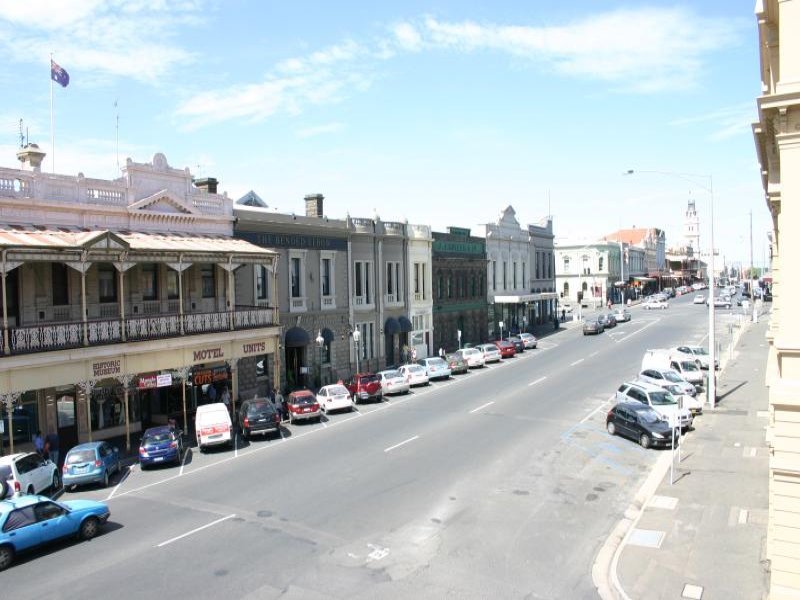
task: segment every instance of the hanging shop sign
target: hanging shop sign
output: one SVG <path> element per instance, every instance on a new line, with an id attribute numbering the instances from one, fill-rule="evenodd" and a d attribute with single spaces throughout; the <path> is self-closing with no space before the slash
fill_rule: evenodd
<path id="1" fill-rule="evenodd" d="M 172 385 L 172 375 L 170 372 L 165 374 L 156 374 L 140 375 L 138 379 L 137 388 L 141 390 L 161 388 L 162 387 L 168 387 Z"/>
<path id="2" fill-rule="evenodd" d="M 220 381 L 224 381 L 228 379 L 227 367 L 214 367 L 216 368 L 202 369 L 198 369 L 193 372 L 192 381 L 195 386 L 204 385 Z"/>

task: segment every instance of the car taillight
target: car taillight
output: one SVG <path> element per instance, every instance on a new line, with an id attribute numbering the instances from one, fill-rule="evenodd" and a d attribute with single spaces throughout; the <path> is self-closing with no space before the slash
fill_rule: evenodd
<path id="1" fill-rule="evenodd" d="M 274 413 L 273 418 L 274 422 L 276 423 L 280 423 L 281 419 L 280 420 L 280 416 L 278 413 Z"/>
<path id="2" fill-rule="evenodd" d="M 14 488 L 16 492 L 20 492 L 21 490 L 21 486 L 20 482 L 15 480 L 14 483 Z"/>
<path id="3" fill-rule="evenodd" d="M 312 410 L 319 410 L 320 406 L 319 403 L 315 402 L 312 406 Z"/>
<path id="4" fill-rule="evenodd" d="M 140 447 L 139 450 L 139 454 L 142 456 L 147 456 L 147 453 L 144 447 Z"/>
<path id="5" fill-rule="evenodd" d="M 178 445 L 177 441 L 172 441 L 170 444 L 170 448 L 177 448 L 178 446 Z"/>
<path id="6" fill-rule="evenodd" d="M 243 426 L 245 427 L 249 427 L 250 425 L 249 420 L 246 416 L 243 421 Z"/>
<path id="7" fill-rule="evenodd" d="M 103 463 L 101 460 L 97 460 L 94 462 L 94 466 L 97 467 L 101 467 Z"/>

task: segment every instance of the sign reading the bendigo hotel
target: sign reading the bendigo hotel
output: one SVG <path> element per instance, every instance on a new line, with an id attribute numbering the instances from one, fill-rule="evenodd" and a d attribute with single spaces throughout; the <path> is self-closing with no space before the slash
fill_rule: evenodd
<path id="1" fill-rule="evenodd" d="M 347 250 L 347 240 L 344 238 L 332 238 L 307 235 L 293 233 L 289 234 L 243 231 L 237 231 L 234 236 L 266 248 L 280 247 L 285 248 L 295 248 L 325 250 Z"/>
<path id="2" fill-rule="evenodd" d="M 120 374 L 122 372 L 121 367 L 121 359 L 111 359 L 94 362 L 92 364 L 92 374 L 93 378 L 98 379 Z"/>

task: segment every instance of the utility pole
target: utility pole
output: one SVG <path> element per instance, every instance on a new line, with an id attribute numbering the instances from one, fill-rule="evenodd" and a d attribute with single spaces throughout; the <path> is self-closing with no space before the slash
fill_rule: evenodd
<path id="1" fill-rule="evenodd" d="M 753 245 L 752 222 L 752 209 L 749 213 L 750 221 L 750 258 L 749 275 L 749 279 L 752 280 L 753 278 Z"/>

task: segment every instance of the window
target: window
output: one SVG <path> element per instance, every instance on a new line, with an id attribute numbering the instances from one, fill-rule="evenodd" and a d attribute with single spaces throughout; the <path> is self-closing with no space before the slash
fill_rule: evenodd
<path id="1" fill-rule="evenodd" d="M 202 298 L 211 298 L 215 297 L 216 286 L 215 281 L 215 265 L 211 264 L 201 265 L 201 280 Z"/>
<path id="2" fill-rule="evenodd" d="M 256 298 L 259 300 L 264 300 L 268 299 L 268 279 L 266 266 L 262 265 L 255 265 L 256 293 Z"/>
<path id="3" fill-rule="evenodd" d="M 51 278 L 52 286 L 52 302 L 54 306 L 61 306 L 69 304 L 69 267 L 62 263 L 52 263 L 52 274 Z"/>
<path id="4" fill-rule="evenodd" d="M 497 287 L 496 270 L 497 272 L 496 265 L 496 261 L 492 259 L 492 291 L 496 291 Z"/>
<path id="5" fill-rule="evenodd" d="M 517 276 L 517 263 L 515 260 L 512 264 L 512 274 L 513 288 L 511 289 L 517 289 L 518 285 Z"/>
<path id="6" fill-rule="evenodd" d="M 65 509 L 53 502 L 42 502 L 35 505 L 33 510 L 38 521 L 43 521 L 48 520 L 62 516 L 66 513 Z"/>
<path id="7" fill-rule="evenodd" d="M 360 332 L 360 339 L 358 343 L 358 349 L 361 359 L 369 359 L 375 357 L 374 338 L 374 325 L 373 321 L 368 323 L 357 323 L 356 326 Z"/>
<path id="8" fill-rule="evenodd" d="M 117 302 L 117 286 L 116 271 L 112 265 L 106 264 L 102 264 L 98 266 L 98 278 L 99 298 L 100 302 Z"/>
<path id="9" fill-rule="evenodd" d="M 415 295 L 421 294 L 421 263 L 414 263 L 414 287 Z"/>
<path id="10" fill-rule="evenodd" d="M 471 289 L 471 297 L 475 297 L 477 296 L 476 283 L 476 279 L 477 279 L 474 274 L 471 277 L 470 281 Z"/>
<path id="11" fill-rule="evenodd" d="M 453 280 L 452 275 L 449 275 L 447 281 L 447 295 L 448 299 L 453 297 Z"/>
<path id="12" fill-rule="evenodd" d="M 564 272 L 569 274 L 570 270 L 570 259 L 568 256 L 564 256 L 563 260 L 564 264 Z"/>
<path id="13" fill-rule="evenodd" d="M 598 271 L 603 271 L 604 265 L 604 257 L 600 256 L 598 260 L 599 260 L 598 267 Z"/>
<path id="14" fill-rule="evenodd" d="M 443 296 L 443 276 L 439 275 L 437 279 L 437 298 L 442 300 Z"/>
<path id="15" fill-rule="evenodd" d="M 507 274 L 507 265 L 506 261 L 503 261 L 502 266 L 503 291 L 507 289 L 507 283 L 508 279 Z"/>
<path id="16" fill-rule="evenodd" d="M 355 261 L 354 266 L 355 288 L 356 304 L 360 305 L 365 304 L 372 304 L 371 276 L 372 264 L 370 261 Z"/>
<path id="17" fill-rule="evenodd" d="M 400 262 L 386 262 L 387 301 L 391 303 L 399 303 L 402 299 L 402 283 L 400 267 Z"/>
<path id="18" fill-rule="evenodd" d="M 542 258 L 541 259 L 541 254 L 540 252 L 536 252 L 535 268 L 536 272 L 536 279 L 540 279 L 540 269 Z"/>
<path id="19" fill-rule="evenodd" d="M 526 289 L 528 285 L 526 277 L 526 263 L 522 261 L 522 287 Z"/>
<path id="20" fill-rule="evenodd" d="M 173 300 L 179 298 L 179 274 L 176 270 L 168 269 L 166 278 L 168 299 Z"/>
<path id="21" fill-rule="evenodd" d="M 158 269 L 155 263 L 141 265 L 141 278 L 140 276 L 142 299 L 146 301 L 158 300 Z"/>
<path id="22" fill-rule="evenodd" d="M 332 258 L 322 258 L 321 263 L 321 270 L 320 277 L 323 296 L 331 296 L 333 291 L 332 282 Z"/>
<path id="23" fill-rule="evenodd" d="M 13 531 L 32 524 L 36 522 L 33 506 L 28 506 L 10 512 L 3 527 L 3 532 Z"/>
<path id="24" fill-rule="evenodd" d="M 297 298 L 301 297 L 301 259 L 298 257 L 294 257 L 290 259 L 290 282 L 291 298 Z"/>

